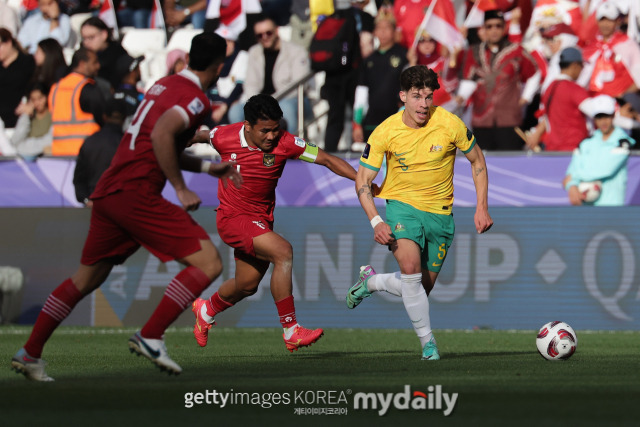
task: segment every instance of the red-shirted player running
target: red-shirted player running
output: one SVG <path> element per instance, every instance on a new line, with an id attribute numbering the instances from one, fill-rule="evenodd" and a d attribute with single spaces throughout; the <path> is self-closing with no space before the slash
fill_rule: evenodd
<path id="1" fill-rule="evenodd" d="M 212 33 L 203 33 L 193 38 L 190 53 L 189 67 L 181 73 L 161 79 L 150 88 L 135 114 L 133 121 L 122 140 L 110 167 L 103 175 L 91 197 L 93 203 L 89 233 L 84 246 L 80 266 L 74 275 L 56 288 L 45 302 L 28 340 L 12 359 L 12 368 L 35 381 L 53 381 L 45 372 L 41 354 L 46 341 L 82 298 L 96 289 L 104 282 L 114 265 L 122 263 L 142 245 L 164 262 L 175 259 L 187 266 L 171 281 L 160 303 L 144 327 L 129 339 L 130 351 L 146 357 L 163 370 L 178 374 L 182 370 L 168 355 L 163 338 L 164 331 L 222 271 L 222 264 L 218 253 L 205 230 L 196 223 L 186 211 L 198 209 L 201 199 L 186 186 L 180 169 L 205 172 L 221 178 L 223 185 L 228 178 L 238 186 L 242 180 L 233 163 L 214 164 L 184 155 L 183 150 L 210 111 L 209 102 L 203 91 L 215 83 L 222 68 L 226 49 L 226 40 Z M 168 178 L 183 207 L 173 204 L 162 197 L 161 192 Z"/>
<path id="2" fill-rule="evenodd" d="M 356 172 L 346 161 L 329 154 L 300 138 L 280 129 L 279 122 L 283 115 L 277 101 L 269 95 L 260 94 L 250 98 L 244 107 L 245 122 L 214 128 L 209 135 L 203 132 L 196 136 L 197 141 L 210 141 L 223 160 L 236 162 L 243 177 L 243 185 L 241 189 L 219 186 L 218 193 L 220 203 L 217 213 L 217 225 L 220 236 L 224 242 L 235 249 L 236 266 L 235 277 L 224 282 L 216 293 L 208 300 L 197 298 L 192 309 L 196 317 L 194 334 L 199 345 L 206 346 L 208 333 L 216 315 L 248 296 L 254 294 L 270 263 L 274 264 L 270 287 L 284 331 L 283 336 L 287 349 L 292 352 L 300 347 L 308 346 L 317 341 L 323 334 L 323 329 L 308 330 L 297 323 L 292 293 L 292 245 L 273 230 L 273 214 L 275 203 L 275 189 L 288 159 L 298 159 L 322 165 L 338 175 L 355 180 Z"/>

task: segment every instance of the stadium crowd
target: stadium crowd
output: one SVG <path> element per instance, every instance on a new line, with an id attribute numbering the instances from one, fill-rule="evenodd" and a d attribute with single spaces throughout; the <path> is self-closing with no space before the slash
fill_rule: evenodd
<path id="1" fill-rule="evenodd" d="M 572 151 L 595 130 L 593 105 L 600 94 L 616 99 L 614 124 L 636 140 L 640 134 L 640 5 L 630 0 L 397 0 L 393 3 L 367 0 L 329 0 L 314 2 L 303 0 L 165 0 L 114 1 L 110 0 L 0 0 L 0 91 L 0 154 L 6 156 L 77 155 L 83 140 L 103 127 L 105 105 L 113 98 L 123 101 L 127 126 L 145 91 L 157 79 L 184 67 L 187 45 L 171 41 L 182 31 L 215 31 L 228 41 L 228 57 L 218 84 L 208 92 L 214 110 L 207 124 L 211 126 L 241 120 L 242 105 L 254 93 L 274 94 L 280 100 L 288 130 L 299 130 L 292 121 L 304 116 L 305 136 L 328 151 L 360 151 L 369 134 L 381 120 L 400 107 L 398 73 L 408 65 L 427 65 L 439 74 L 442 88 L 435 93 L 435 103 L 459 116 L 476 135 L 483 150 Z M 349 48 L 346 68 L 325 69 L 318 63 L 312 37 L 328 16 L 345 18 L 345 26 L 352 25 L 359 42 Z M 160 27 L 165 37 L 160 49 L 126 43 L 127 33 L 136 34 L 138 45 L 146 40 L 139 31 L 156 31 Z M 295 91 L 285 91 L 314 71 L 321 71 L 306 82 L 305 113 L 299 116 Z M 49 100 L 44 106 L 34 98 L 37 93 Z M 575 48 L 568 57 L 566 48 Z"/>

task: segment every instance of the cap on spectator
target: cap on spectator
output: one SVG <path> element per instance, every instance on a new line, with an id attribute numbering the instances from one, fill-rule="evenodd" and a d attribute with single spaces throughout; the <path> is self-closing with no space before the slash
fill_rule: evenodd
<path id="1" fill-rule="evenodd" d="M 570 64 L 575 62 L 582 63 L 583 59 L 581 51 L 575 47 L 567 47 L 561 51 L 559 61 L 562 65 L 562 63 Z"/>
<path id="2" fill-rule="evenodd" d="M 335 0 L 334 4 L 335 4 L 334 8 L 336 9 L 334 10 L 340 10 L 349 9 L 351 8 L 351 4 L 350 0 Z"/>
<path id="3" fill-rule="evenodd" d="M 629 15 L 630 7 L 630 2 L 634 0 L 609 0 L 612 1 L 616 5 L 621 15 Z"/>
<path id="4" fill-rule="evenodd" d="M 612 97 L 608 95 L 599 95 L 592 98 L 592 104 L 593 106 L 592 113 L 595 118 L 601 115 L 609 116 L 613 116 L 615 114 L 616 100 Z"/>
<path id="5" fill-rule="evenodd" d="M 484 22 L 486 22 L 491 19 L 499 19 L 503 21 L 505 20 L 504 15 L 504 14 L 501 10 L 497 9 L 492 9 L 494 10 L 488 10 L 484 12 Z"/>
<path id="6" fill-rule="evenodd" d="M 615 20 L 619 17 L 620 13 L 614 2 L 608 1 L 601 4 L 597 9 L 596 14 L 596 18 L 598 21 L 605 18 L 611 20 Z"/>
<path id="7" fill-rule="evenodd" d="M 117 59 L 115 67 L 115 78 L 119 82 L 128 74 L 136 69 L 139 65 L 145 58 L 144 56 L 141 56 L 134 58 L 128 55 L 123 55 Z"/>
<path id="8" fill-rule="evenodd" d="M 540 29 L 540 33 L 543 37 L 547 38 L 551 38 L 557 36 L 561 34 L 566 34 L 575 35 L 575 34 L 571 27 L 564 23 L 558 23 L 545 28 Z"/>

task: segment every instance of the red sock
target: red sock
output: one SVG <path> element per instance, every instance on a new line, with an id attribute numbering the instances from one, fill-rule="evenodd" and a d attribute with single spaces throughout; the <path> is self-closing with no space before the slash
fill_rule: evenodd
<path id="1" fill-rule="evenodd" d="M 60 284 L 48 297 L 37 319 L 30 336 L 24 348 L 31 357 L 37 358 L 41 357 L 43 347 L 54 331 L 59 325 L 71 312 L 75 305 L 84 297 L 69 278 Z"/>
<path id="2" fill-rule="evenodd" d="M 207 308 L 207 314 L 213 317 L 219 313 L 233 306 L 234 304 L 225 301 L 221 299 L 217 291 L 205 304 Z"/>
<path id="3" fill-rule="evenodd" d="M 190 266 L 182 270 L 169 284 L 162 299 L 152 315 L 142 329 L 141 334 L 144 338 L 155 339 L 161 339 L 165 331 L 196 298 L 211 282 L 208 276 L 198 268 Z"/>
<path id="4" fill-rule="evenodd" d="M 280 322 L 284 328 L 289 328 L 297 324 L 293 296 L 289 296 L 275 303 L 277 308 L 278 313 L 280 320 Z"/>

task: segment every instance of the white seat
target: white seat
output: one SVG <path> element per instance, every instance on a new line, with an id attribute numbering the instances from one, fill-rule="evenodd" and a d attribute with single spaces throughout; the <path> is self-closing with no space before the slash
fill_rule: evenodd
<path id="1" fill-rule="evenodd" d="M 74 45 L 70 43 L 68 46 L 74 49 L 74 50 L 80 47 L 81 39 L 81 27 L 84 22 L 89 18 L 93 16 L 91 13 L 80 13 L 69 16 L 70 25 L 73 32 L 75 32 L 76 38 Z"/>
<path id="2" fill-rule="evenodd" d="M 141 62 L 140 66 L 141 76 L 141 81 L 145 92 L 159 79 L 166 76 L 166 59 L 167 55 L 166 50 L 145 55 L 145 60 Z"/>
<path id="3" fill-rule="evenodd" d="M 135 28 L 128 30 L 122 40 L 122 46 L 131 56 L 135 57 L 161 51 L 165 49 L 166 41 L 166 32 L 162 29 L 138 29 Z"/>
<path id="4" fill-rule="evenodd" d="M 166 51 L 168 52 L 174 49 L 180 49 L 186 52 L 190 51 L 191 44 L 192 38 L 204 31 L 200 29 L 186 28 L 180 28 L 174 32 L 169 41 L 167 45 Z"/>

